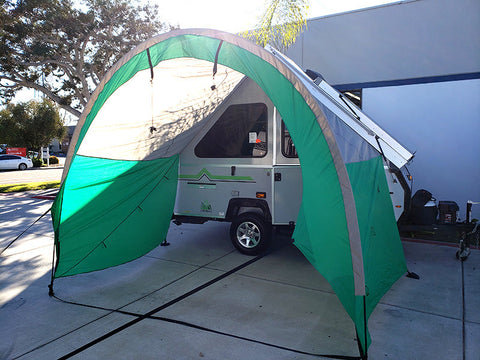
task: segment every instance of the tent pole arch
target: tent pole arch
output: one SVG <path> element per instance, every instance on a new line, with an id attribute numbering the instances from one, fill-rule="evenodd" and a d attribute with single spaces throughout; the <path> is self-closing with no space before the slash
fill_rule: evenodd
<path id="1" fill-rule="evenodd" d="M 375 159 L 365 164 L 350 164 L 347 169 L 335 135 L 321 107 L 300 76 L 274 52 L 268 51 L 240 37 L 212 30 L 194 29 L 190 30 L 178 30 L 159 35 L 143 43 L 124 56 L 105 76 L 93 94 L 80 118 L 69 149 L 62 179 L 62 186 L 54 205 L 53 218 L 57 251 L 62 269 L 75 269 L 62 272 L 57 276 L 66 276 L 102 268 L 93 263 L 104 252 L 115 250 L 117 245 L 111 238 L 120 239 L 120 249 L 130 246 L 121 234 L 114 234 L 117 228 L 122 228 L 124 222 L 131 226 L 136 226 L 129 217 L 140 220 L 147 215 L 146 209 L 155 209 L 155 203 L 149 199 L 150 194 L 160 196 L 166 192 L 175 195 L 175 184 L 178 173 L 178 154 L 169 157 L 140 161 L 94 158 L 78 152 L 81 144 L 104 104 L 141 71 L 154 71 L 156 66 L 167 60 L 187 58 L 203 60 L 212 64 L 212 77 L 217 64 L 223 65 L 251 78 L 274 103 L 288 127 L 297 146 L 304 179 L 304 196 L 296 234 L 300 237 L 297 246 L 331 284 L 355 324 L 363 347 L 367 348 L 366 327 L 367 313 L 373 305 L 369 305 L 369 295 L 366 291 L 365 256 L 362 240 L 366 230 L 360 228 L 357 198 L 349 175 L 354 172 L 360 173 L 366 169 L 376 171 L 376 178 L 370 181 L 357 182 L 357 193 L 362 184 L 380 189 L 384 185 L 373 182 L 381 179 L 378 170 L 384 166 Z M 72 252 L 80 246 L 74 242 L 73 233 L 78 225 L 77 214 L 83 214 L 95 208 L 96 203 L 111 202 L 111 210 L 117 209 L 115 196 L 120 190 L 117 180 L 126 185 L 137 174 L 143 174 L 147 179 L 138 190 L 132 191 L 132 198 L 136 195 L 138 199 L 129 203 L 125 200 L 121 223 L 111 223 L 111 230 L 106 231 L 107 242 L 99 241 L 83 255 L 81 261 L 86 260 L 86 266 L 75 268 L 81 262 L 71 260 L 71 265 L 63 267 L 62 260 L 70 246 Z M 326 264 L 317 261 L 319 244 L 327 246 L 327 252 L 338 255 L 340 259 L 329 264 L 333 268 L 326 271 Z M 170 196 L 164 203 L 162 231 L 166 232 L 175 197 Z M 332 219 L 319 219 L 315 210 L 324 202 L 331 207 Z M 82 171 L 93 171 L 98 177 L 91 184 L 80 178 Z M 91 201 L 86 201 L 80 206 L 73 204 L 72 197 L 91 196 Z M 110 176 L 100 169 L 100 165 L 115 170 L 117 175 Z M 150 239 L 149 249 L 156 244 L 154 239 Z M 87 189 L 95 189 L 94 195 L 88 195 Z M 156 178 L 161 179 L 156 186 L 151 186 Z M 119 261 L 132 261 L 122 256 Z"/>

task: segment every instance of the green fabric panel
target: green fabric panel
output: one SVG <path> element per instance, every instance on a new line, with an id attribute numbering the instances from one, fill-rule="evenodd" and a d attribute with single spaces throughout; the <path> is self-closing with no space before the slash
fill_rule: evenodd
<path id="1" fill-rule="evenodd" d="M 76 156 L 69 172 L 69 176 L 62 186 L 60 198 L 55 201 L 53 215 L 57 236 L 60 241 L 57 245 L 58 262 L 55 273 L 55 277 L 67 276 L 106 268 L 130 261 L 143 255 L 155 247 L 165 239 L 169 225 L 176 193 L 178 170 L 178 156 L 150 161 L 120 161 Z M 59 207 L 61 203 L 61 214 Z"/>
<path id="2" fill-rule="evenodd" d="M 382 157 L 380 156 L 369 161 L 347 164 L 347 169 L 354 192 L 357 213 L 362 241 L 362 247 L 366 288 L 366 304 L 367 320 L 381 298 L 400 277 L 407 271 L 402 244 L 399 235 L 385 173 Z M 363 348 L 365 348 L 364 313 L 363 297 L 356 296 L 354 300 L 355 304 L 344 305 L 354 320 Z M 366 336 L 369 340 L 368 330 Z"/>

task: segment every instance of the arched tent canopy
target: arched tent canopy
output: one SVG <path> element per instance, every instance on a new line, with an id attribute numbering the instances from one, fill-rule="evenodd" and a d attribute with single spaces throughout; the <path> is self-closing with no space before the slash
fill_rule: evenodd
<path id="1" fill-rule="evenodd" d="M 253 80 L 267 95 L 279 111 L 294 140 L 302 167 L 303 187 L 302 204 L 294 234 L 295 244 L 315 267 L 329 282 L 355 324 L 362 346 L 365 350 L 366 321 L 381 297 L 406 270 L 405 262 L 392 208 L 381 155 L 378 151 L 340 121 L 337 114 L 317 92 L 316 85 L 293 64 L 273 50 L 266 50 L 240 37 L 212 30 L 177 30 L 150 39 L 128 53 L 109 71 L 90 99 L 80 119 L 70 146 L 60 191 L 52 208 L 57 258 L 54 278 L 97 270 L 127 262 L 143 255 L 158 245 L 166 237 L 176 197 L 179 154 L 215 110 L 216 106 L 226 99 L 244 76 Z"/>

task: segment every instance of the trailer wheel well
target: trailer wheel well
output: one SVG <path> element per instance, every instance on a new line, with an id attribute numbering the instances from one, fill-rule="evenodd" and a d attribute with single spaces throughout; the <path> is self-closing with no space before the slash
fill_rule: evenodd
<path id="1" fill-rule="evenodd" d="M 229 201 L 229 203 L 225 219 L 228 221 L 231 221 L 238 216 L 243 213 L 249 212 L 253 212 L 258 214 L 264 218 L 267 223 L 271 223 L 272 219 L 268 204 L 265 200 L 258 199 L 244 198 L 234 198 Z"/>

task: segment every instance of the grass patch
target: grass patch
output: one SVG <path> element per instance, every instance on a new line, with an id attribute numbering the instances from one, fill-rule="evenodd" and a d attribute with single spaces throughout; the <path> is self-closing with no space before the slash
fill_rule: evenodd
<path id="1" fill-rule="evenodd" d="M 34 190 L 40 190 L 56 188 L 60 188 L 60 181 L 50 181 L 46 182 L 37 182 L 22 184 L 18 184 L 0 185 L 0 193 L 20 192 Z"/>

